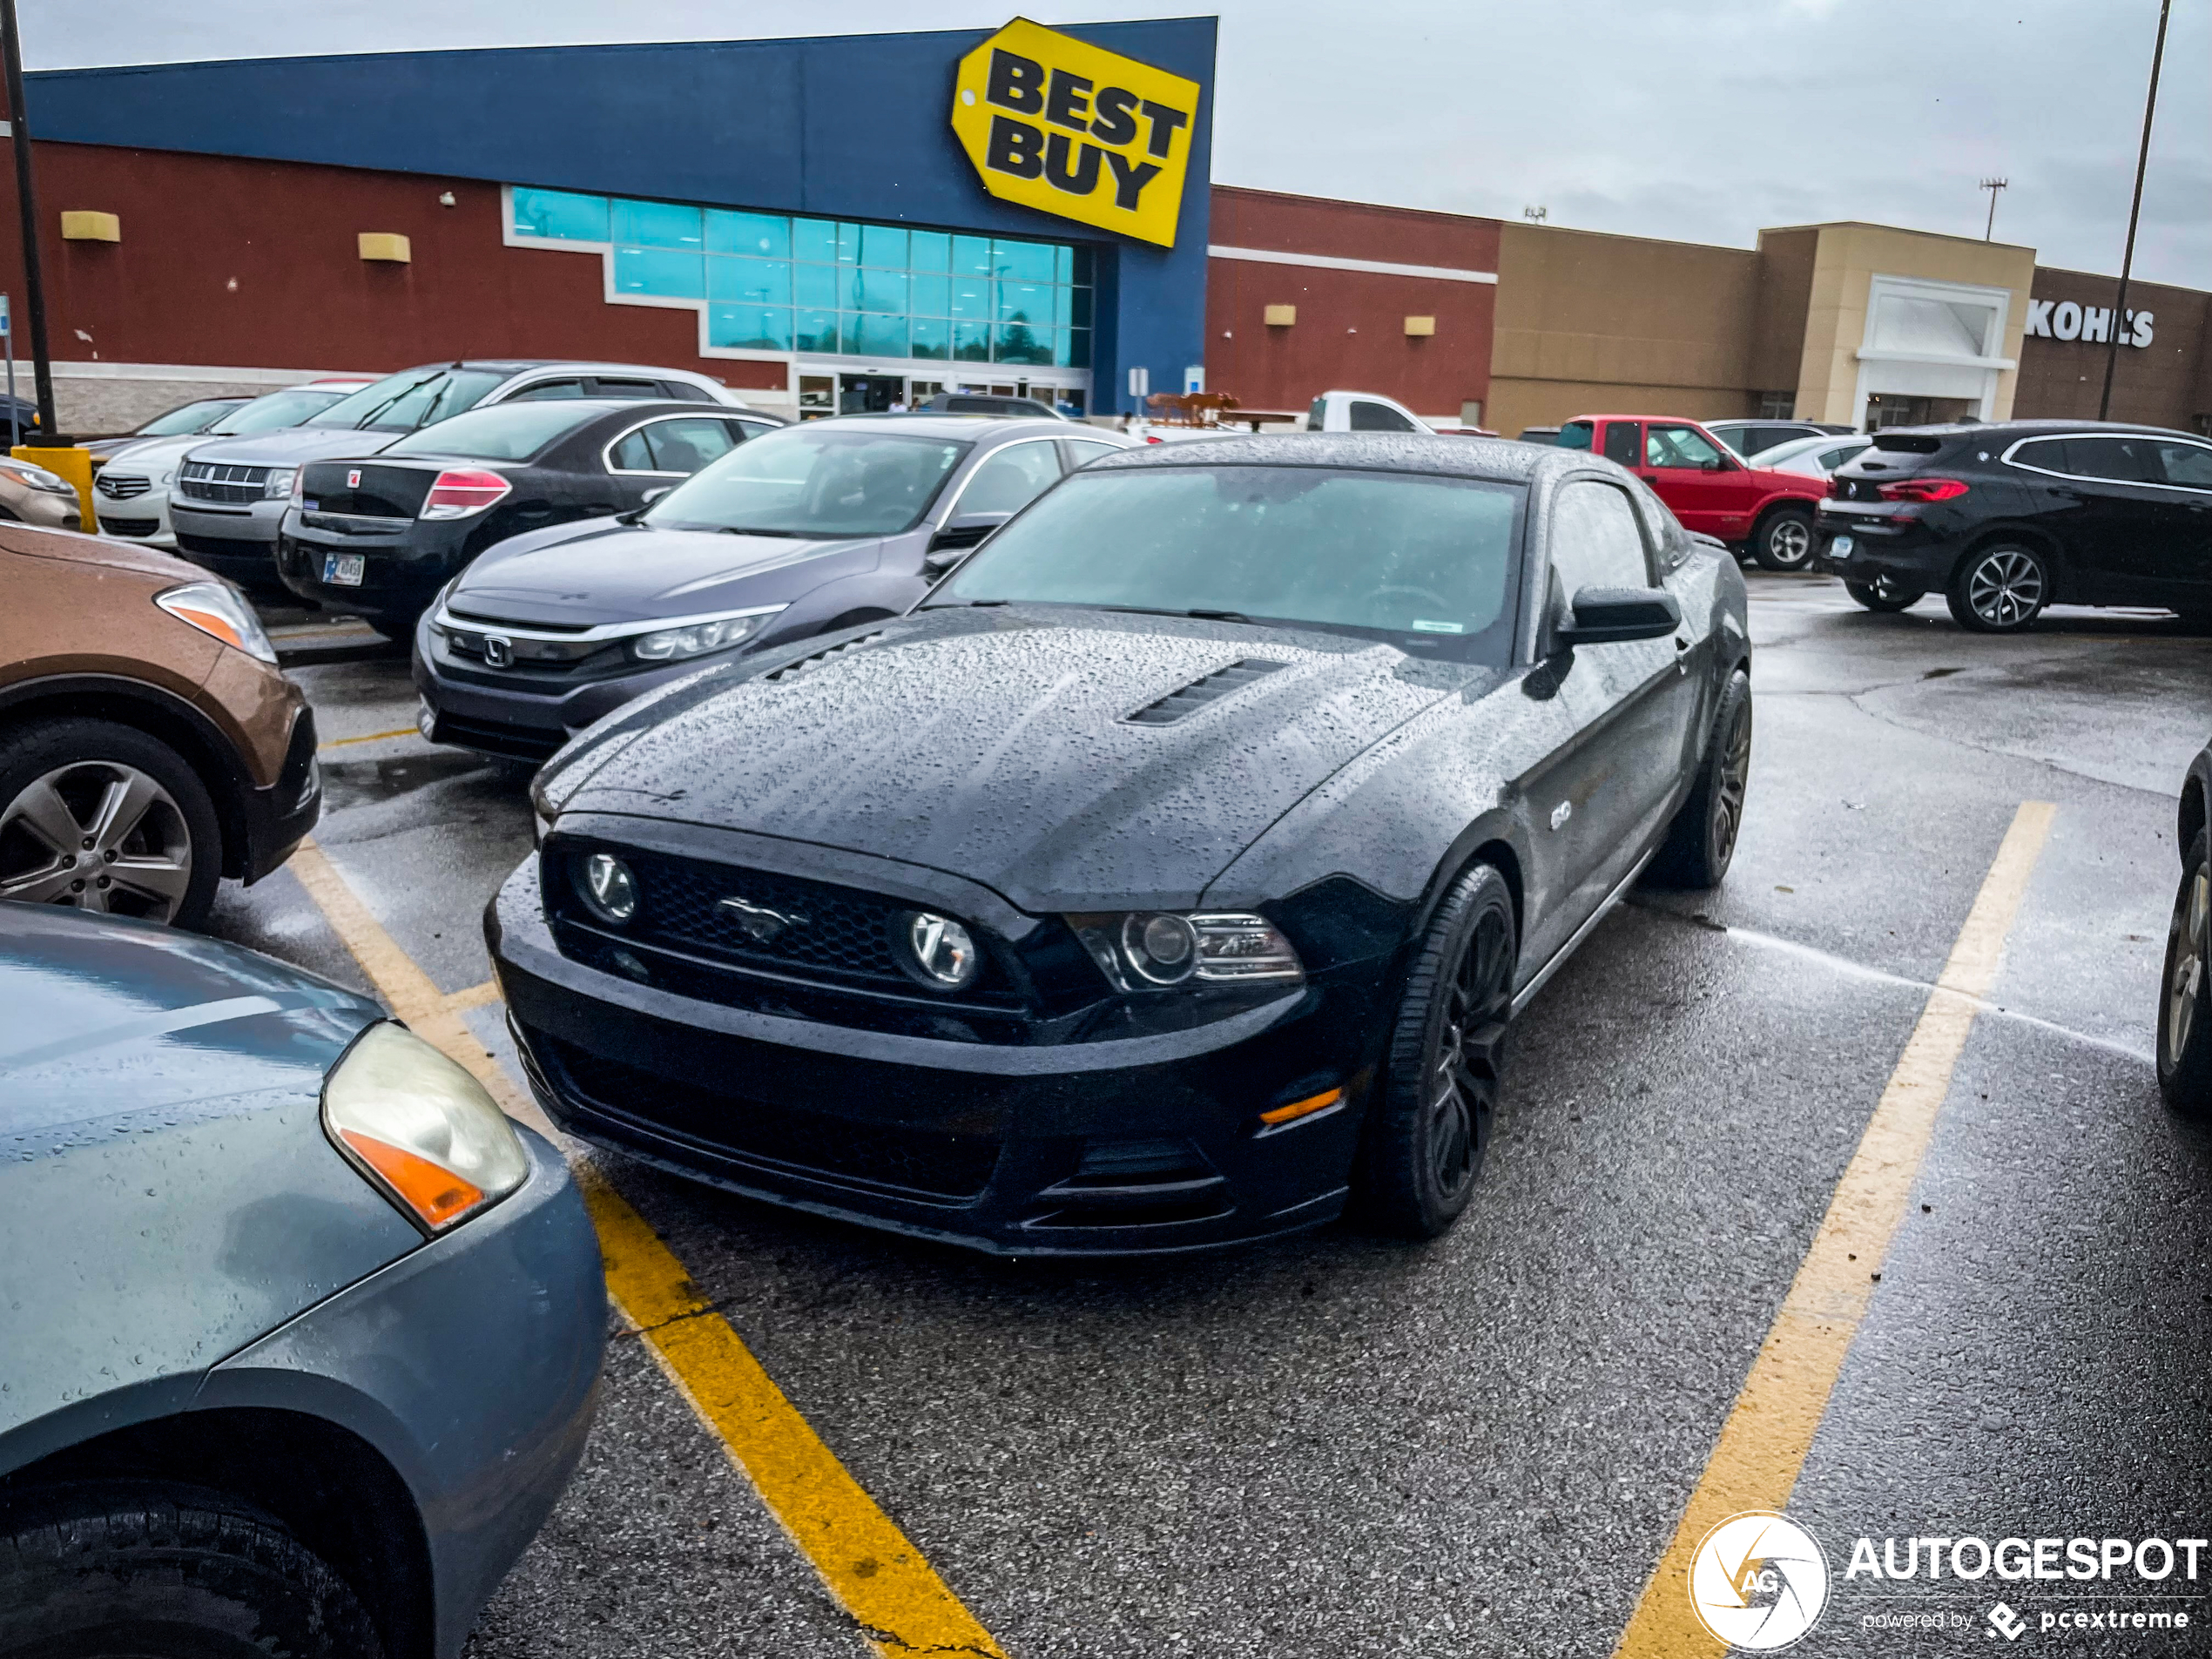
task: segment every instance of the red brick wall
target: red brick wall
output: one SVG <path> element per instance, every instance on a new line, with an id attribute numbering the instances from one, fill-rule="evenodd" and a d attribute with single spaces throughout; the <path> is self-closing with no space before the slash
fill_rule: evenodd
<path id="1" fill-rule="evenodd" d="M 1464 402 L 1488 399 L 1496 285 L 1216 258 L 1209 262 L 1206 356 L 1209 390 L 1232 394 L 1247 408 L 1302 409 L 1318 393 L 1335 388 L 1385 393 L 1423 415 L 1457 417 Z M 1500 257 L 1500 226 L 1496 220 L 1217 186 L 1211 191 L 1213 245 L 1495 273 Z M 1269 304 L 1295 304 L 1298 320 L 1289 327 L 1266 327 L 1262 318 Z M 1406 317 L 1434 316 L 1433 337 L 1406 337 Z"/>
<path id="2" fill-rule="evenodd" d="M 384 370 L 463 356 L 590 358 L 697 369 L 735 387 L 783 388 L 782 365 L 698 357 L 697 313 L 606 304 L 598 255 L 503 246 L 498 186 L 467 179 L 39 141 L 36 145 L 52 353 L 57 360 L 287 368 Z M 7 144 L 0 143 L 0 287 L 14 291 L 21 317 L 21 256 Z M 72 208 L 118 214 L 120 243 L 62 241 L 58 215 Z M 362 261 L 355 238 L 361 231 L 399 233 L 411 239 L 408 265 Z"/>

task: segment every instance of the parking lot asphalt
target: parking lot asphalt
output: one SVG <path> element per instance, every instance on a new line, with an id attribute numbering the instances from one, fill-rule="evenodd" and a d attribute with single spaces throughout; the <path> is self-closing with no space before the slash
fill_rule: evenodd
<path id="1" fill-rule="evenodd" d="M 1757 734 L 1744 834 L 1729 882 L 1714 894 L 1638 894 L 1602 926 L 1516 1023 L 1506 1101 L 1474 1209 L 1446 1239 L 1411 1247 L 1340 1227 L 1215 1258 L 1123 1266 L 995 1261 L 779 1212 L 613 1160 L 601 1165 L 810 1425 L 1008 1655 L 1603 1654 L 1627 1626 L 2023 802 L 2054 807 L 1903 1208 L 1904 1216 L 1788 1502 L 1830 1556 L 1832 1606 L 1800 1652 L 1935 1653 L 1973 1640 L 2000 1594 L 2023 1614 L 2149 1588 L 2211 1619 L 2212 1577 L 2159 1586 L 1844 1578 L 1856 1538 L 2210 1535 L 2211 1136 L 2161 1109 L 2150 1062 L 2182 769 L 2212 727 L 2209 644 L 2160 616 L 2061 610 L 2017 639 L 1965 634 L 1932 601 L 1896 617 L 1864 613 L 1824 578 L 1751 576 Z M 867 1641 L 642 1343 L 615 1337 L 602 1416 L 577 1482 L 483 1618 L 472 1655 L 858 1654 Z M 328 796 L 317 844 L 387 933 L 448 994 L 486 981 L 480 910 L 530 842 L 524 772 L 416 738 L 405 661 L 334 628 L 298 624 L 280 641 L 318 711 Z M 219 933 L 364 988 L 362 969 L 290 870 L 220 900 Z M 1965 1629 L 1868 1633 L 1863 1617 L 1897 1608 L 1965 1616 Z M 497 1051 L 500 1009 L 488 1001 L 464 1017 Z M 2145 1640 L 2144 1653 L 2205 1651 L 2179 1632 Z"/>

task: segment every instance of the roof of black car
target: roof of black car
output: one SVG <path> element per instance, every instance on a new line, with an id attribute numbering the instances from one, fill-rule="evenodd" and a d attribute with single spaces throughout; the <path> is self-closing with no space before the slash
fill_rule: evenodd
<path id="1" fill-rule="evenodd" d="M 930 411 L 842 415 L 806 423 L 817 428 L 833 422 L 840 427 L 865 425 L 907 435 L 916 434 L 971 441 L 985 429 L 1035 428 L 1042 436 L 1111 438 L 1112 435 L 1096 430 L 1088 431 L 1080 424 L 1049 416 L 972 415 Z"/>
<path id="2" fill-rule="evenodd" d="M 1393 470 L 1525 482 L 1544 469 L 1589 463 L 1589 453 L 1507 440 L 1451 435 L 1375 432 L 1334 434 L 1286 434 L 1171 442 L 1135 448 L 1092 462 L 1089 471 L 1142 467 L 1257 465 L 1305 466 Z"/>
<path id="3" fill-rule="evenodd" d="M 2175 428 L 2146 424 L 2083 419 L 2067 420 L 2052 416 L 1981 422 L 1965 422 L 1883 428 L 1875 438 L 1889 433 L 1905 433 L 1932 436 L 1952 437 L 1993 434 L 2026 435 L 2040 433 L 2101 433 L 2188 436 L 2192 435 Z"/>

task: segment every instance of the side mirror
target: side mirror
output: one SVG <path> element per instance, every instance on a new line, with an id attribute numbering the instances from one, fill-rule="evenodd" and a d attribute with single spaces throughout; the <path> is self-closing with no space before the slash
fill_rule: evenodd
<path id="1" fill-rule="evenodd" d="M 1575 595 L 1572 604 L 1573 623 L 1554 628 L 1554 644 L 1564 648 L 1656 638 L 1672 634 L 1681 623 L 1680 607 L 1672 594 L 1662 590 L 1583 588 Z"/>
<path id="2" fill-rule="evenodd" d="M 1008 512 L 977 512 L 955 515 L 934 535 L 929 544 L 929 552 L 933 554 L 946 550 L 965 550 L 974 547 L 1014 515 Z"/>
<path id="3" fill-rule="evenodd" d="M 1716 473 L 1734 469 L 1735 463 L 1727 456 L 1716 456 L 1703 463 L 1703 470 Z"/>
<path id="4" fill-rule="evenodd" d="M 650 506 L 669 494 L 676 487 L 671 485 L 663 485 L 646 490 L 640 498 L 640 506 Z"/>

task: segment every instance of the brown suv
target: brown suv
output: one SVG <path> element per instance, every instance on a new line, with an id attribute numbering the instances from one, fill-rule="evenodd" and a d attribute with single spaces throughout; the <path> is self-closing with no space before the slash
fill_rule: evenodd
<path id="1" fill-rule="evenodd" d="M 49 901 L 189 927 L 205 919 L 222 876 L 253 881 L 279 866 L 316 821 L 321 799 L 312 713 L 299 689 L 281 674 L 267 636 L 239 591 L 199 568 L 149 549 L 0 523 L 0 900 Z"/>

